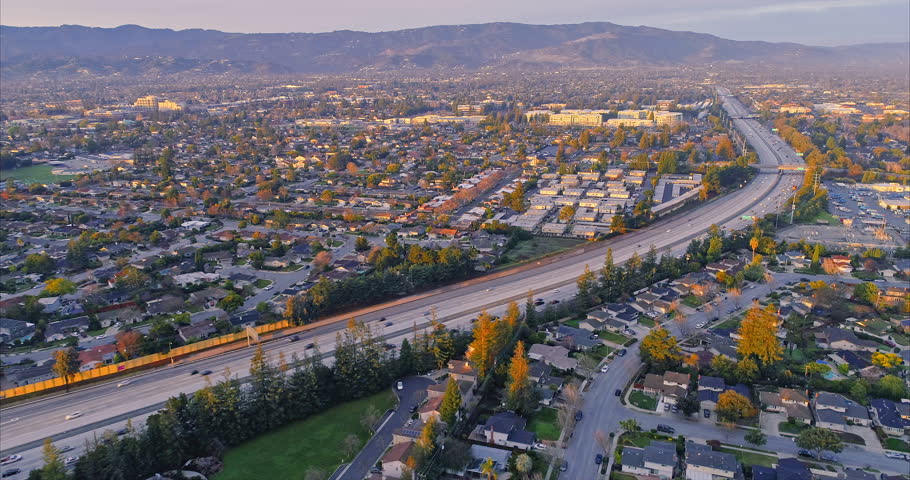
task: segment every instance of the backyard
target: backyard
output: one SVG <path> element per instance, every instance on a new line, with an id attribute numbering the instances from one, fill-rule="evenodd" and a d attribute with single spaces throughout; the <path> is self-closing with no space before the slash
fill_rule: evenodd
<path id="1" fill-rule="evenodd" d="M 532 417 L 528 425 L 529 430 L 535 433 L 539 439 L 544 440 L 555 441 L 559 439 L 560 431 L 557 416 L 557 410 L 552 408 L 540 408 Z"/>
<path id="2" fill-rule="evenodd" d="M 343 460 L 343 445 L 345 437 L 351 434 L 356 434 L 360 441 L 359 449 L 370 436 L 360 423 L 361 415 L 372 403 L 381 413 L 395 405 L 395 397 L 390 391 L 384 391 L 372 396 L 345 403 L 305 420 L 288 425 L 249 441 L 228 451 L 224 459 L 224 469 L 216 476 L 217 480 L 228 480 L 258 478 L 301 478 L 307 470 L 316 469 L 322 471 L 325 477 L 331 474 Z"/>

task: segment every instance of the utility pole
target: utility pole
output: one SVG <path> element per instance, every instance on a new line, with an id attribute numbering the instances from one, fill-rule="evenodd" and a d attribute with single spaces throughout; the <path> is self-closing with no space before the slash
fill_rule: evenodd
<path id="1" fill-rule="evenodd" d="M 813 195 L 817 194 L 817 190 L 819 183 L 821 174 L 817 169 L 814 173 L 813 178 L 814 176 L 813 180 L 814 186 Z"/>
<path id="2" fill-rule="evenodd" d="M 780 208 L 781 196 L 778 196 L 777 201 L 776 213 L 775 226 L 775 232 L 777 229 L 779 220 L 780 212 Z"/>
<path id="3" fill-rule="evenodd" d="M 792 226 L 794 219 L 796 198 L 794 197 L 791 209 L 791 214 L 790 223 Z"/>

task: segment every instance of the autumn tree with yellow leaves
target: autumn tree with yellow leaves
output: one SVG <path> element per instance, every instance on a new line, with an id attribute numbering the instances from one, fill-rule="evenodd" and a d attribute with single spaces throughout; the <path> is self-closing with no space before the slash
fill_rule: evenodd
<path id="1" fill-rule="evenodd" d="M 484 311 L 479 315 L 473 330 L 473 340 L 469 346 L 467 352 L 467 357 L 473 364 L 477 370 L 480 377 L 485 378 L 492 367 L 497 353 L 497 342 L 498 338 L 496 325 L 491 316 Z"/>
<path id="2" fill-rule="evenodd" d="M 763 366 L 768 366 L 782 359 L 783 349 L 776 335 L 778 320 L 774 312 L 773 306 L 763 309 L 756 305 L 749 309 L 738 331 L 740 338 L 737 351 L 742 359 L 751 356 L 756 357 Z"/>
<path id="3" fill-rule="evenodd" d="M 675 365 L 679 362 L 680 358 L 678 343 L 676 337 L 672 335 L 665 328 L 659 327 L 654 329 L 643 338 L 640 350 L 642 361 L 659 370 L 665 370 Z"/>
<path id="4" fill-rule="evenodd" d="M 507 405 L 511 410 L 520 411 L 525 411 L 534 407 L 532 400 L 533 391 L 531 388 L 529 380 L 529 363 L 525 353 L 524 342 L 518 341 L 515 348 L 508 371 L 509 377 L 507 388 Z"/>

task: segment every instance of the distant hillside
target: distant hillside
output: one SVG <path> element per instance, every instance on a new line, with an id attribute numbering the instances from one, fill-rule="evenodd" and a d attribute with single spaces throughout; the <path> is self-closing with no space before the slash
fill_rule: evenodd
<path id="1" fill-rule="evenodd" d="M 239 71 L 317 73 L 358 71 L 364 69 L 522 67 L 547 68 L 652 65 L 698 65 L 747 62 L 786 65 L 890 65 L 896 67 L 910 65 L 910 44 L 875 44 L 840 47 L 814 47 L 788 43 L 734 41 L 700 33 L 672 31 L 648 27 L 631 27 L 605 23 L 587 23 L 568 25 L 532 25 L 512 23 L 491 23 L 474 25 L 439 26 L 375 33 L 344 31 L 321 33 L 243 34 L 197 29 L 176 31 L 128 25 L 112 28 L 94 28 L 70 25 L 55 27 L 20 27 L 0 26 L 0 60 L 4 74 L 64 73 L 104 73 L 154 70 L 158 74 L 188 71 L 215 72 Z"/>

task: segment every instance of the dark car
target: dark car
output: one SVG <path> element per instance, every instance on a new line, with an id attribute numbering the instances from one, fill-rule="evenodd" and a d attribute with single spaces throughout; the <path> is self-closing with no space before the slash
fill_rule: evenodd
<path id="1" fill-rule="evenodd" d="M 567 471 L 568 467 L 568 462 L 564 460 L 560 466 L 559 470 L 564 472 Z"/>
<path id="2" fill-rule="evenodd" d="M 536 299 L 534 302 L 534 303 L 536 306 L 540 306 L 545 304 L 545 301 L 542 299 Z"/>
<path id="3" fill-rule="evenodd" d="M 308 343 L 305 347 L 305 349 L 311 349 L 315 347 L 315 344 L 313 343 Z"/>
<path id="4" fill-rule="evenodd" d="M 560 303 L 560 301 L 556 299 L 549 301 L 550 304 L 556 304 Z"/>
<path id="5" fill-rule="evenodd" d="M 601 454 L 596 454 L 595 459 L 595 464 L 599 465 L 602 464 L 603 460 L 603 455 Z"/>
<path id="6" fill-rule="evenodd" d="M 814 458 L 814 454 L 810 451 L 806 449 L 799 449 L 798 451 L 798 455 L 803 457 Z"/>
<path id="7" fill-rule="evenodd" d="M 130 431 L 126 428 L 122 428 L 115 431 L 116 435 L 121 436 L 122 436 L 128 433 Z"/>
<path id="8" fill-rule="evenodd" d="M 664 424 L 658 424 L 657 426 L 657 430 L 671 435 L 675 433 L 675 429 L 674 428 Z"/>
<path id="9" fill-rule="evenodd" d="M 805 277 L 801 277 L 799 280 L 802 282 L 810 282 L 810 279 Z"/>
<path id="10" fill-rule="evenodd" d="M 388 343 L 384 345 L 384 348 L 387 350 L 391 350 L 396 348 L 396 345 L 394 344 Z"/>
<path id="11" fill-rule="evenodd" d="M 380 474 L 382 473 L 382 469 L 381 468 L 377 466 L 374 466 L 370 468 L 369 472 L 371 473 Z"/>
<path id="12" fill-rule="evenodd" d="M 5 477 L 3 478 L 13 476 L 21 472 L 21 469 L 17 468 L 13 468 L 15 469 L 10 469 L 3 472 L 0 476 Z"/>
<path id="13" fill-rule="evenodd" d="M 614 391 L 614 395 L 618 397 L 619 396 L 621 396 L 622 392 L 622 390 L 621 389 L 617 389 Z"/>
<path id="14" fill-rule="evenodd" d="M 709 409 L 705 409 L 704 408 L 703 413 L 704 418 L 710 418 L 711 414 L 711 412 Z"/>
<path id="15" fill-rule="evenodd" d="M 195 370 L 191 371 L 190 375 L 195 375 L 199 373 L 199 371 L 194 369 Z"/>
<path id="16" fill-rule="evenodd" d="M 209 375 L 213 373 L 211 370 L 205 370 L 201 372 L 200 375 L 205 376 Z"/>
<path id="17" fill-rule="evenodd" d="M 582 420 L 583 416 L 583 412 L 582 411 L 578 411 L 575 416 L 575 420 L 578 421 Z"/>
<path id="18" fill-rule="evenodd" d="M 619 349 L 618 355 L 621 356 L 622 356 L 626 355 L 627 351 L 628 350 L 624 348 L 620 350 Z"/>
<path id="19" fill-rule="evenodd" d="M 412 413 L 416 412 L 418 408 L 418 405 L 414 405 L 409 408 L 409 412 Z"/>
<path id="20" fill-rule="evenodd" d="M 294 335 L 290 337 L 289 341 L 292 342 L 296 342 L 300 340 L 302 338 L 298 335 Z"/>

